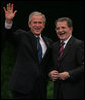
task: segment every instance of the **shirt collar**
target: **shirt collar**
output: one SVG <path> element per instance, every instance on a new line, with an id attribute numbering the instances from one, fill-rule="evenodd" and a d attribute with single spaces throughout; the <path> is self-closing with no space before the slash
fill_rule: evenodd
<path id="1" fill-rule="evenodd" d="M 67 43 L 72 36 L 71 34 L 68 39 L 63 42 L 66 44 L 67 44 Z M 61 39 L 61 41 L 62 41 L 62 40 Z"/>
<path id="2" fill-rule="evenodd" d="M 33 35 L 37 38 L 38 36 L 41 40 L 41 33 L 39 36 L 35 35 Z"/>

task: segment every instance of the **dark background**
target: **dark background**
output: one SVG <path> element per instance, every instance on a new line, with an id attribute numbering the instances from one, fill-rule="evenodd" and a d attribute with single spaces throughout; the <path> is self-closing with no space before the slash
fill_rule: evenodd
<path id="1" fill-rule="evenodd" d="M 1 19 L 0 23 L 1 29 L 1 30 L 2 35 L 4 31 L 3 30 L 5 17 L 4 16 L 3 6 L 7 6 L 5 5 L 10 2 L 14 4 L 14 10 L 15 10 L 19 11 L 17 12 L 15 17 L 13 21 L 14 27 L 15 25 L 15 30 L 19 28 L 23 29 L 28 31 L 29 30 L 28 23 L 28 17 L 31 12 L 35 11 L 39 11 L 45 14 L 47 20 L 46 23 L 46 27 L 43 34 L 44 35 L 51 38 L 53 41 L 57 41 L 58 39 L 55 30 L 55 24 L 54 24 L 56 19 L 60 17 L 68 17 L 72 19 L 73 23 L 74 30 L 73 31 L 73 36 L 74 36 L 79 39 L 84 40 L 84 1 L 80 0 L 81 1 L 76 0 L 72 1 L 66 0 L 42 0 L 44 1 L 38 0 L 39 1 L 33 0 L 27 0 L 29 1 L 23 0 L 15 0 L 17 1 L 10 0 L 8 1 L 4 0 L 0 0 L 1 4 L 1 13 L 0 11 Z M 7 41 L 3 38 L 1 42 L 1 75 L 1 98 L 4 99 L 11 99 L 12 97 L 11 93 L 8 88 L 8 85 L 10 77 L 12 73 L 13 68 L 15 63 L 15 53 L 13 45 L 12 45 Z M 48 93 L 48 99 L 51 99 L 53 94 L 53 83 L 51 82 L 49 82 L 48 86 L 48 90 L 47 95 Z"/>

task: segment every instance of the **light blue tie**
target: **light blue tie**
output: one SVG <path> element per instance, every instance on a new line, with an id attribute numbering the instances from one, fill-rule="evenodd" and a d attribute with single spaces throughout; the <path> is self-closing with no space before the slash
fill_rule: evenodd
<path id="1" fill-rule="evenodd" d="M 39 62 L 41 62 L 42 58 L 42 48 L 40 42 L 40 37 L 37 37 L 37 44 L 38 56 Z"/>

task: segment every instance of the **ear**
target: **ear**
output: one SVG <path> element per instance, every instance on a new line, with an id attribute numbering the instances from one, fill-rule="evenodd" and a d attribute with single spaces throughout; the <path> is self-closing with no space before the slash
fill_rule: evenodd
<path id="1" fill-rule="evenodd" d="M 70 27 L 70 31 L 72 34 L 73 28 L 73 27 Z"/>
<path id="2" fill-rule="evenodd" d="M 72 32 L 73 31 L 73 27 L 71 27 Z"/>
<path id="3" fill-rule="evenodd" d="M 44 27 L 42 28 L 45 28 L 45 24 L 44 22 Z"/>

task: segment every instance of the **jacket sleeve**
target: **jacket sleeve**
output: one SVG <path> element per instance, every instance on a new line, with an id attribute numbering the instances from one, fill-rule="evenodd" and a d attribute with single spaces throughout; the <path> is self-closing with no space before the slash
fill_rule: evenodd
<path id="1" fill-rule="evenodd" d="M 75 69 L 70 71 L 69 70 L 70 78 L 73 80 L 81 80 L 79 79 L 84 77 L 84 42 L 83 42 L 79 44 L 76 52 L 76 61 L 77 65 Z"/>

